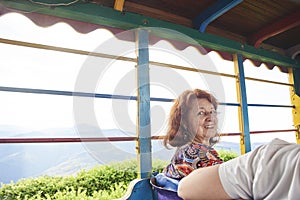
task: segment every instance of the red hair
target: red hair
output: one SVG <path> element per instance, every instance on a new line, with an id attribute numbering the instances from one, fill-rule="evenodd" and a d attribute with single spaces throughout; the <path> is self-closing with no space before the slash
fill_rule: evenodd
<path id="1" fill-rule="evenodd" d="M 187 90 L 185 91 L 175 100 L 173 105 L 170 111 L 168 130 L 163 142 L 164 146 L 168 148 L 168 144 L 174 147 L 179 147 L 184 145 L 190 142 L 192 142 L 195 136 L 193 133 L 188 132 L 186 127 L 187 123 L 188 122 L 184 121 L 185 117 L 184 117 L 189 110 L 189 108 L 193 100 L 201 98 L 204 98 L 208 100 L 213 105 L 215 110 L 217 110 L 218 103 L 216 98 L 211 94 L 203 90 L 197 89 L 193 89 L 195 90 Z M 211 145 L 216 143 L 218 141 L 211 141 Z M 218 133 L 216 133 L 216 136 L 218 136 Z"/>

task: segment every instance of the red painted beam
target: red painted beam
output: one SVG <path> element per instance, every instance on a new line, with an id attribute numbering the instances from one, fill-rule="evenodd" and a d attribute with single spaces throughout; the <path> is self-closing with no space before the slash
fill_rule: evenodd
<path id="1" fill-rule="evenodd" d="M 249 133 L 254 134 L 269 133 L 284 132 L 293 132 L 298 130 L 296 129 L 286 129 L 284 130 L 272 130 L 258 131 L 252 131 Z"/>
<path id="2" fill-rule="evenodd" d="M 242 134 L 240 133 L 220 133 L 220 135 L 221 137 L 226 136 L 239 136 Z"/>
<path id="3" fill-rule="evenodd" d="M 297 130 L 298 129 L 285 129 L 283 130 L 272 130 L 256 131 L 250 131 L 250 134 L 256 134 L 269 133 L 284 132 L 293 132 Z M 221 133 L 220 136 L 236 136 L 240 135 L 240 133 Z"/>
<path id="4" fill-rule="evenodd" d="M 101 138 L 0 138 L 0 144 L 3 143 L 59 143 L 85 142 L 106 142 L 111 141 L 109 142 L 126 141 L 134 141 L 138 138 L 134 137 L 103 137 Z"/>
<path id="5" fill-rule="evenodd" d="M 249 37 L 249 43 L 253 45 L 255 47 L 259 47 L 260 44 L 265 40 L 271 37 L 281 33 L 299 25 L 300 25 L 300 11 L 298 11 L 294 13 L 285 17 L 278 21 L 260 30 L 256 33 Z"/>
<path id="6" fill-rule="evenodd" d="M 97 138 L 93 137 L 95 138 L 0 138 L 0 144 L 7 143 L 5 144 L 16 143 L 64 143 L 83 142 L 106 142 L 131 141 L 136 141 L 138 137 L 105 137 Z M 275 130 L 255 131 L 250 131 L 251 134 L 269 133 L 280 132 L 292 132 L 297 130 L 295 129 L 287 129 L 283 130 Z M 219 135 L 224 136 L 238 136 L 241 134 L 239 133 L 222 133 Z M 164 136 L 152 136 L 151 139 L 154 140 L 159 140 L 164 139 Z"/>

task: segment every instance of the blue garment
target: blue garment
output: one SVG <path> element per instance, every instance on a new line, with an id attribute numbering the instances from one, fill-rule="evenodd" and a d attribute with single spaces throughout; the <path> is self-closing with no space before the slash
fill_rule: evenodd
<path id="1" fill-rule="evenodd" d="M 177 192 L 178 188 L 179 180 L 168 177 L 163 173 L 160 173 L 155 176 L 155 177 L 157 185 L 164 188 L 165 189 L 172 191 Z"/>

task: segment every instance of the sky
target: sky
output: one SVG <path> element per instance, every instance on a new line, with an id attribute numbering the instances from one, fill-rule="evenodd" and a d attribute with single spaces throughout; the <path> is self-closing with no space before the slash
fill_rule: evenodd
<path id="1" fill-rule="evenodd" d="M 0 86 L 69 91 L 82 91 L 109 94 L 136 95 L 135 84 L 135 62 L 115 61 L 87 56 L 22 47 L 0 43 L 1 62 L 0 69 Z M 16 40 L 95 52 L 104 51 L 135 58 L 134 44 L 128 42 L 116 40 L 110 32 L 104 29 L 99 29 L 86 34 L 79 33 L 67 24 L 59 23 L 47 28 L 38 27 L 23 15 L 10 13 L 0 17 L 0 38 Z M 0 92 L 0 127 L 9 125 L 21 127 L 25 130 L 41 130 L 49 128 L 71 127 L 78 122 L 76 116 L 74 118 L 74 97 L 37 94 L 28 94 L 5 92 Z M 237 98 L 234 79 L 225 77 L 217 78 L 198 73 L 167 69 L 156 66 L 150 66 L 151 97 L 176 98 L 186 85 L 192 88 L 200 88 L 211 91 L 222 102 L 235 103 Z M 205 56 L 201 55 L 196 49 L 189 47 L 182 51 L 177 50 L 169 42 L 161 41 L 150 47 L 150 60 L 191 67 L 198 67 L 224 73 L 234 74 L 233 63 L 222 59 L 216 52 L 211 52 Z M 106 99 L 92 100 L 96 123 L 103 129 L 119 128 L 131 132 L 135 132 L 136 120 L 136 101 L 122 101 Z M 249 107 L 250 131 L 285 129 L 293 129 L 291 109 L 283 108 L 275 108 Z M 289 87 L 253 81 L 246 81 L 248 103 L 290 105 Z M 168 113 L 172 103 L 152 102 L 151 107 L 152 135 L 159 135 L 163 134 L 167 126 Z M 257 67 L 253 66 L 250 60 L 246 60 L 244 64 L 246 76 L 288 83 L 288 75 L 280 72 L 276 66 L 272 71 L 263 66 Z M 237 107 L 227 106 L 220 106 L 221 113 L 219 127 L 219 132 L 238 132 L 238 126 Z M 295 133 L 285 133 L 269 134 L 251 135 L 251 142 L 267 142 L 276 137 L 295 143 Z M 91 78 L 82 76 L 93 64 L 99 72 L 94 88 L 90 86 L 88 82 L 93 80 L 93 74 L 88 74 Z M 239 137 L 223 137 L 222 141 L 230 141 L 239 142 Z M 129 50 L 118 52 L 113 44 L 117 44 L 117 47 L 128 47 Z M 78 85 L 82 77 L 87 85 Z M 214 86 L 213 81 L 220 83 L 222 87 Z"/>

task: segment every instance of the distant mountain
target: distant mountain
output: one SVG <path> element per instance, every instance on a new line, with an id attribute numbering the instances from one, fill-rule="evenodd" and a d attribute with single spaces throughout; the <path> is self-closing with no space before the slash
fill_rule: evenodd
<path id="1" fill-rule="evenodd" d="M 10 125 L 1 125 L 0 128 L 0 136 L 3 137 L 8 137 L 15 136 L 17 134 L 22 134 L 27 132 L 30 130 L 23 128 L 19 127 Z"/>
<path id="2" fill-rule="evenodd" d="M 44 175 L 53 176 L 60 176 L 73 175 L 75 174 L 82 169 L 89 169 L 99 164 L 93 157 L 91 157 L 87 151 L 82 152 L 71 156 L 69 158 L 62 162 L 56 165 L 51 166 L 47 169 L 36 176 Z"/>
<path id="3" fill-rule="evenodd" d="M 1 144 L 0 147 L 1 156 L 0 161 L 0 182 L 9 183 L 11 180 L 16 181 L 21 178 L 34 177 L 39 176 L 43 172 L 54 166 L 56 166 L 66 161 L 71 157 L 81 153 L 85 151 L 85 150 L 80 143 L 76 144 L 48 144 L 43 143 L 39 144 Z"/>
<path id="4" fill-rule="evenodd" d="M 28 144 L 24 143 L 14 144 L 0 144 L 0 182 L 4 183 L 15 182 L 22 178 L 35 177 L 42 175 L 69 175 L 74 174 L 81 169 L 87 169 L 100 164 L 107 164 L 116 161 L 121 161 L 127 159 L 136 159 L 135 141 L 131 141 L 129 142 L 101 142 L 97 143 L 93 142 L 75 143 L 40 143 Z M 105 136 L 107 137 L 134 136 L 133 133 L 127 133 L 116 129 L 102 130 L 91 126 L 83 125 L 78 128 L 47 129 L 39 131 L 28 131 L 15 127 L 6 126 L 0 127 L 0 131 L 1 137 L 7 138 L 8 137 L 12 138 L 23 137 L 27 138 L 38 137 L 101 137 Z M 153 156 L 162 159 L 167 159 L 172 155 L 172 151 L 168 151 L 168 153 L 160 153 L 163 148 L 159 143 L 159 141 L 153 141 L 153 147 L 154 151 Z"/>
<path id="5" fill-rule="evenodd" d="M 134 140 L 129 142 L 103 142 L 65 143 L 13 144 L 0 144 L 0 182 L 7 183 L 11 181 L 15 182 L 22 178 L 35 177 L 43 175 L 48 175 L 52 176 L 57 175 L 61 176 L 74 174 L 82 169 L 88 169 L 97 165 L 107 164 L 111 162 L 129 159 L 136 159 L 136 144 Z M 134 133 L 129 133 L 116 129 L 100 130 L 96 127 L 85 125 L 77 127 L 53 129 L 48 129 L 37 131 L 29 131 L 21 128 L 8 126 L 0 126 L 0 137 L 25 137 L 27 138 L 34 137 L 116 137 L 124 136 L 122 137 L 134 136 Z M 161 140 L 154 140 L 152 143 L 152 157 L 155 159 L 170 160 L 175 150 L 166 150 Z M 233 151 L 239 153 L 239 144 L 231 142 L 221 142 L 215 148 Z"/>

